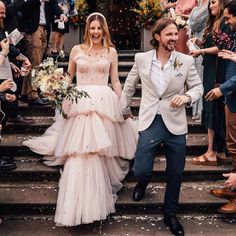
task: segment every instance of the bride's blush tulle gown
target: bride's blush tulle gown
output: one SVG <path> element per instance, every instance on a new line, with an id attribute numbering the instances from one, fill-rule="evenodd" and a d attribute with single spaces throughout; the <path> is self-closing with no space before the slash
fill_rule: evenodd
<path id="1" fill-rule="evenodd" d="M 113 48 L 96 51 L 83 50 L 80 46 L 75 46 L 72 50 L 70 59 L 76 63 L 76 77 L 78 90 L 84 90 L 89 94 L 89 98 L 80 98 L 77 103 L 72 103 L 68 100 L 64 101 L 63 107 L 69 118 L 64 120 L 59 114 L 54 124 L 46 130 L 43 136 L 24 141 L 23 144 L 27 146 L 35 152 L 44 155 L 46 160 L 45 164 L 50 165 L 64 165 L 63 171 L 59 183 L 59 190 L 55 218 L 56 225 L 72 226 L 95 221 L 105 219 L 108 214 L 115 212 L 115 202 L 117 198 L 117 193 L 122 187 L 121 181 L 123 180 L 129 169 L 129 160 L 133 158 L 135 153 L 137 138 L 137 130 L 132 120 L 124 120 L 123 116 L 119 107 L 119 99 L 117 95 L 108 85 L 109 75 L 111 78 L 117 76 L 117 53 Z"/>

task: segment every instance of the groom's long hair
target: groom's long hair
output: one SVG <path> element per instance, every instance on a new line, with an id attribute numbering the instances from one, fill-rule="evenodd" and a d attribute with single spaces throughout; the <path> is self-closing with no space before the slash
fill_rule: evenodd
<path id="1" fill-rule="evenodd" d="M 173 19 L 169 18 L 159 18 L 161 19 L 157 20 L 152 31 L 152 38 L 150 42 L 150 43 L 156 50 L 159 46 L 159 42 L 155 37 L 156 34 L 160 35 L 162 30 L 166 28 L 167 26 L 172 24 L 176 25 L 177 29 L 178 28 L 176 23 Z"/>

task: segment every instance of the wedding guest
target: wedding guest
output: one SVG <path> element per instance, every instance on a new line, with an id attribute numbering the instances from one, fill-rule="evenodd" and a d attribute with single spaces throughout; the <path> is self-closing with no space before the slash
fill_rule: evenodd
<path id="1" fill-rule="evenodd" d="M 63 50 L 64 44 L 64 37 L 65 33 L 69 33 L 69 21 L 65 22 L 65 23 L 60 21 L 59 16 L 58 18 L 55 14 L 54 18 L 54 22 L 52 24 L 51 43 L 51 55 L 56 57 L 57 56 L 58 56 L 60 51 Z M 58 2 L 58 5 L 65 15 L 68 15 L 69 11 L 69 7 L 67 4 L 66 0 L 65 0 Z M 62 24 L 61 26 L 59 25 Z"/>
<path id="2" fill-rule="evenodd" d="M 9 41 L 6 37 L 5 39 L 3 39 L 0 43 L 1 50 L 0 55 L 1 53 L 0 62 L 0 66 L 1 66 L 5 59 L 5 56 L 8 55 L 9 51 L 10 42 Z"/>
<path id="3" fill-rule="evenodd" d="M 206 28 L 204 32 L 202 45 L 197 41 L 196 41 L 202 49 L 197 50 L 190 52 L 194 57 L 203 56 L 203 76 L 204 96 L 213 88 L 217 86 L 223 82 L 225 78 L 225 71 L 226 67 L 225 61 L 220 58 L 217 59 L 217 54 L 219 51 L 220 44 L 214 41 L 214 37 L 223 33 L 229 33 L 230 31 L 229 27 L 225 23 L 223 13 L 227 0 L 210 0 L 208 8 L 209 10 L 209 16 Z M 192 159 L 192 163 L 196 165 L 217 165 L 217 161 L 221 161 L 225 159 L 226 146 L 225 141 L 225 125 L 224 104 L 222 99 L 218 99 L 214 101 L 207 101 L 203 100 L 202 123 L 208 130 L 208 148 L 206 152 L 200 156 Z M 221 39 L 220 41 L 225 41 Z"/>
<path id="4" fill-rule="evenodd" d="M 16 98 L 15 95 L 7 93 L 6 91 L 10 89 L 13 85 L 12 80 L 6 80 L 1 83 L 0 84 L 0 134 L 1 136 L 2 126 L 2 122 L 4 118 L 5 114 L 1 109 L 1 104 L 5 102 L 9 103 L 13 102 Z M 16 166 L 12 158 L 8 157 L 0 156 L 0 171 L 12 170 L 16 168 Z M 0 42 L 1 51 L 0 52 L 0 67 L 4 61 L 5 57 L 9 52 L 9 45 L 10 47 L 9 40 L 7 39 L 5 39 Z M 0 13 L 1 15 L 1 11 L 0 9 Z M 1 218 L 0 221 L 1 223 Z"/>
<path id="5" fill-rule="evenodd" d="M 176 15 L 178 15 L 182 17 L 183 19 L 187 21 L 191 12 L 192 9 L 196 6 L 197 6 L 197 0 L 187 0 L 189 1 L 183 0 L 177 0 L 177 3 L 175 7 Z M 189 38 L 189 37 L 187 34 L 187 29 L 184 28 L 179 30 L 179 41 L 176 48 L 177 51 L 187 54 L 189 53 L 189 50 L 187 46 L 187 42 Z"/>
<path id="6" fill-rule="evenodd" d="M 14 30 L 19 27 L 18 20 L 18 18 L 20 14 L 20 8 L 28 1 L 20 0 L 3 0 L 4 5 L 5 3 L 6 9 L 6 17 L 4 21 L 4 27 L 7 32 L 8 30 L 8 33 L 12 32 Z"/>
<path id="7" fill-rule="evenodd" d="M 5 57 L 1 57 L 2 63 L 0 67 L 1 71 L 1 76 L 0 80 L 4 81 L 9 79 L 14 80 L 13 76 L 16 75 L 16 77 L 18 77 L 20 73 L 20 69 L 13 63 L 11 62 L 12 60 L 21 62 L 26 71 L 29 70 L 31 65 L 27 57 L 26 57 L 16 48 L 12 45 L 10 43 L 8 53 L 1 52 Z M 27 118 L 20 115 L 19 114 L 18 104 L 17 101 L 15 101 L 10 103 L 6 102 L 2 103 L 2 108 L 6 114 L 6 116 L 3 122 L 4 126 L 7 120 L 7 119 L 13 123 L 18 124 L 25 125 L 29 125 L 34 123 L 35 122 L 31 119 Z M 3 2 L 1 0 L 0 2 L 0 13 L 1 11 L 0 18 L 0 36 L 1 46 L 4 47 L 4 43 L 9 42 L 6 39 L 4 24 L 4 20 L 6 16 L 6 8 Z M 14 73 L 11 72 L 13 71 Z"/>
<path id="8" fill-rule="evenodd" d="M 226 77 L 225 82 L 218 87 L 211 90 L 206 96 L 206 100 L 211 100 L 216 99 L 220 97 L 225 96 L 225 103 L 226 123 L 226 127 L 227 147 L 232 160 L 233 168 L 229 174 L 224 174 L 224 177 L 228 177 L 228 179 L 225 183 L 225 188 L 219 188 L 213 189 L 209 192 L 215 196 L 230 199 L 228 203 L 220 207 L 218 211 L 225 213 L 236 213 L 236 164 L 236 50 L 234 44 L 231 51 L 225 50 L 219 52 L 218 56 L 219 56 L 226 60 Z M 235 32 L 236 30 L 236 0 L 233 0 L 225 6 L 224 12 L 225 22 L 230 25 L 231 29 Z M 235 39 L 235 33 L 234 37 Z"/>
<path id="9" fill-rule="evenodd" d="M 193 58 L 187 55 L 175 51 L 178 40 L 178 31 L 176 23 L 173 19 L 165 18 L 161 18 L 156 23 L 153 30 L 151 43 L 155 50 L 136 54 L 134 64 L 126 79 L 120 102 L 124 114 L 129 115 L 129 109 L 132 97 L 134 95 L 137 83 L 141 79 L 142 87 L 142 93 L 138 124 L 139 136 L 137 149 L 135 154 L 134 169 L 134 174 L 137 178 L 138 182 L 134 189 L 133 196 L 133 201 L 139 201 L 144 198 L 146 188 L 152 177 L 154 160 L 162 144 L 163 145 L 166 158 L 167 183 L 164 202 L 164 223 L 169 226 L 171 232 L 175 235 L 184 235 L 184 230 L 176 216 L 183 171 L 185 165 L 186 151 L 186 142 L 187 124 L 185 110 L 185 105 L 190 105 L 198 99 L 202 95 L 203 91 L 202 84 L 195 67 Z M 188 90 L 184 91 L 184 85 L 187 85 Z"/>
<path id="10" fill-rule="evenodd" d="M 24 36 L 26 50 L 25 53 L 29 59 L 33 67 L 37 66 L 41 63 L 47 44 L 47 38 L 51 31 L 51 24 L 53 15 L 57 15 L 63 22 L 67 21 L 67 17 L 66 17 L 58 6 L 56 0 L 31 0 L 26 2 L 20 9 L 21 15 L 19 18 L 19 30 L 25 33 L 25 38 Z M 28 100 L 29 106 L 40 106 L 49 105 L 50 103 L 39 97 L 38 94 L 37 89 L 32 86 L 31 81 L 31 76 L 30 74 L 24 78 L 22 92 L 22 100 Z"/>
<path id="11" fill-rule="evenodd" d="M 119 106 L 119 98 L 121 94 L 121 85 L 118 78 L 118 58 L 116 50 L 112 44 L 106 18 L 101 14 L 96 12 L 89 15 L 86 21 L 84 43 L 73 47 L 70 55 L 68 71 L 71 81 L 76 74 L 78 90 L 83 90 L 88 93 L 89 97 L 78 99 L 77 103 L 73 103 L 68 100 L 64 101 L 63 107 L 68 116 L 68 119 L 60 119 L 53 124 L 46 132 L 44 136 L 29 140 L 22 143 L 35 152 L 52 157 L 53 161 L 46 164 L 55 165 L 64 165 L 62 174 L 59 185 L 60 186 L 57 201 L 55 221 L 58 226 L 71 226 L 89 223 L 106 218 L 108 214 L 115 212 L 115 202 L 117 198 L 117 192 L 122 186 L 121 182 L 124 178 L 128 171 L 129 162 L 124 159 L 133 159 L 136 146 L 136 140 L 137 130 L 134 128 L 130 119 L 125 121 Z M 110 78 L 113 90 L 108 85 L 109 76 Z"/>
<path id="12" fill-rule="evenodd" d="M 202 42 L 202 39 L 205 27 L 207 22 L 208 16 L 208 8 L 209 0 L 198 0 L 198 6 L 194 7 L 191 12 L 189 16 L 188 23 L 191 33 L 191 37 L 200 39 Z M 197 122 L 201 122 L 202 112 L 202 96 L 197 102 L 193 104 L 192 109 L 192 119 Z M 196 68 L 201 79 L 203 82 L 203 68 L 202 61 L 203 59 L 201 55 L 199 57 L 195 58 L 195 62 Z"/>

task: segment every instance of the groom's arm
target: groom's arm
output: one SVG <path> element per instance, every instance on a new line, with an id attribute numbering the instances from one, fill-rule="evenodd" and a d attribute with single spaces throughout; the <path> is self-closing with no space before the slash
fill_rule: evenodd
<path id="1" fill-rule="evenodd" d="M 195 67 L 194 59 L 190 57 L 191 61 L 191 63 L 189 67 L 189 69 L 186 80 L 187 90 L 185 94 L 190 97 L 191 97 L 191 104 L 192 104 L 198 100 L 203 94 L 203 86 L 200 78 Z"/>
<path id="2" fill-rule="evenodd" d="M 135 92 L 137 84 L 139 80 L 139 75 L 137 61 L 137 53 L 135 56 L 135 60 L 134 64 L 125 81 L 124 87 L 120 98 L 120 104 L 123 114 L 127 114 L 130 113 L 130 106 L 131 100 Z"/>

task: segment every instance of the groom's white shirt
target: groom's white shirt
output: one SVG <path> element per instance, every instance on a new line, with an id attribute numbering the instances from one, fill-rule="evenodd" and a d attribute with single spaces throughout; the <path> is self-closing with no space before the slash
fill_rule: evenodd
<path id="1" fill-rule="evenodd" d="M 171 65 L 172 67 L 173 58 L 173 54 L 172 52 L 169 59 L 162 69 L 162 65 L 160 61 L 156 58 L 157 54 L 155 53 L 153 53 L 153 57 L 152 62 L 150 76 L 152 82 L 155 87 L 156 92 L 159 97 L 162 95 L 168 84 L 168 82 L 170 78 L 168 74 L 168 70 Z M 158 110 L 157 113 L 160 114 L 160 111 L 158 106 Z M 160 76 L 157 76 L 158 75 Z"/>
<path id="2" fill-rule="evenodd" d="M 170 63 L 170 67 L 167 67 L 164 76 L 164 88 L 159 90 L 158 83 L 153 83 L 154 77 L 154 73 L 151 77 L 151 72 L 153 68 L 153 63 L 154 54 L 156 54 L 156 50 L 152 50 L 150 51 L 136 54 L 134 64 L 126 79 L 120 100 L 121 108 L 124 114 L 128 112 L 132 98 L 135 92 L 136 86 L 139 80 L 141 80 L 142 88 L 142 94 L 139 114 L 138 127 L 139 132 L 149 128 L 157 113 L 161 114 L 164 122 L 169 131 L 174 134 L 179 135 L 187 133 L 187 122 L 185 106 L 182 106 L 178 108 L 172 108 L 170 105 L 170 101 L 175 95 L 186 94 L 190 96 L 193 104 L 203 93 L 203 86 L 194 64 L 194 59 L 190 56 L 174 51 L 172 52 L 171 57 L 167 64 Z M 161 79 L 162 74 L 156 74 L 156 80 Z"/>

